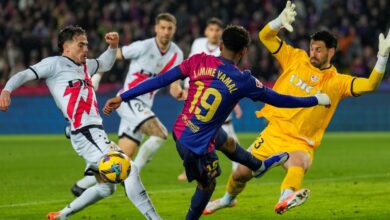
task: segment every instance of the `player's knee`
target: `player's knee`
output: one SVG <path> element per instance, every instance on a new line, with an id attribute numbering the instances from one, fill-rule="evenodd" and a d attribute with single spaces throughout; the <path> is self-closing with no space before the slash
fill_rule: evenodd
<path id="1" fill-rule="evenodd" d="M 246 168 L 246 169 L 242 167 L 244 165 L 239 165 L 232 174 L 232 177 L 235 182 L 244 183 L 248 182 L 253 176 L 252 173 L 253 172 L 248 169 L 250 168 Z"/>
<path id="2" fill-rule="evenodd" d="M 100 196 L 103 197 L 107 197 L 114 193 L 116 189 L 116 185 L 111 183 L 99 183 L 101 184 L 97 184 L 97 190 Z"/>
<path id="3" fill-rule="evenodd" d="M 305 153 L 290 153 L 290 156 L 287 162 L 286 161 L 287 168 L 289 167 L 298 166 L 296 167 L 301 167 L 306 171 L 310 168 L 311 164 L 311 159 L 309 155 Z"/>
<path id="4" fill-rule="evenodd" d="M 209 191 L 207 192 L 214 191 L 216 185 L 216 181 L 217 180 L 213 179 L 209 181 L 206 182 L 208 183 L 203 183 L 198 181 L 198 185 L 197 186 L 200 190 L 205 191 Z"/>
<path id="5" fill-rule="evenodd" d="M 220 147 L 221 151 L 223 152 L 230 153 L 228 154 L 234 153 L 235 150 L 237 146 L 236 147 L 236 142 L 234 138 L 230 136 L 228 136 L 225 143 Z"/>

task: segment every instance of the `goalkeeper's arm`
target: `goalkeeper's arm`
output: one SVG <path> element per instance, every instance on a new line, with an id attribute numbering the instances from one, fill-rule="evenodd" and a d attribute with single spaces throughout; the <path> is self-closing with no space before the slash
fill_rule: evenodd
<path id="1" fill-rule="evenodd" d="M 355 95 L 361 95 L 370 92 L 375 91 L 376 89 L 379 85 L 384 75 L 385 70 L 386 68 L 386 64 L 388 60 L 390 49 L 390 30 L 385 38 L 383 34 L 379 34 L 379 44 L 378 59 L 374 68 L 371 73 L 370 77 L 368 78 L 356 78 L 352 86 L 352 93 Z"/>

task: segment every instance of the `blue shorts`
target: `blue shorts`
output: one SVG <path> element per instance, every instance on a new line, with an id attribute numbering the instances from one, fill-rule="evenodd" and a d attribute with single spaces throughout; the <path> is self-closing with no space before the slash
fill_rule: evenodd
<path id="1" fill-rule="evenodd" d="M 203 155 L 196 154 L 187 148 L 181 145 L 180 141 L 176 141 L 176 147 L 179 154 L 183 161 L 183 165 L 189 182 L 196 180 L 205 187 L 209 186 L 214 180 L 217 177 L 221 174 L 221 169 L 219 163 L 218 156 L 214 150 Z M 225 142 L 227 138 L 227 134 L 221 128 L 217 133 L 213 141 L 217 149 L 221 145 Z M 174 137 L 175 141 L 177 139 Z"/>

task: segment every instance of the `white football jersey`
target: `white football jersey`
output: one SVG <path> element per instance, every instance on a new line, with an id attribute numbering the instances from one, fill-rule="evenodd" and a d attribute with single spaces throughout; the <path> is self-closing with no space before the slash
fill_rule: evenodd
<path id="1" fill-rule="evenodd" d="M 215 45 L 209 43 L 206 37 L 201 37 L 203 38 L 199 38 L 195 39 L 191 47 L 191 50 L 189 56 L 200 53 L 205 53 L 208 55 L 219 56 L 220 54 L 219 44 Z"/>
<path id="2" fill-rule="evenodd" d="M 134 42 L 129 45 L 122 47 L 122 54 L 123 58 L 127 59 L 131 59 L 130 67 L 125 80 L 123 91 L 125 91 L 135 86 L 141 82 L 151 77 L 156 76 L 165 72 L 181 63 L 183 60 L 183 54 L 181 50 L 175 43 L 171 42 L 168 49 L 165 53 L 161 53 L 160 49 L 159 49 L 155 38 L 149 38 L 149 39 Z M 136 97 L 141 101 L 150 108 L 152 107 L 154 96 L 158 90 Z"/>
<path id="3" fill-rule="evenodd" d="M 96 73 L 100 63 L 95 59 L 87 59 L 87 64 L 79 65 L 69 58 L 62 56 L 52 56 L 44 59 L 40 62 L 28 68 L 36 74 L 37 78 L 45 79 L 48 87 L 58 107 L 62 112 L 65 118 L 67 118 L 71 124 L 71 129 L 72 131 L 88 125 L 102 125 L 102 120 L 99 113 L 96 97 L 91 81 L 90 76 Z"/>

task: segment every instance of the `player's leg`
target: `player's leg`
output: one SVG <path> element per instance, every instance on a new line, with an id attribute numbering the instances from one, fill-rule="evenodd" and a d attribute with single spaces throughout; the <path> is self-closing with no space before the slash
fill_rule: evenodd
<path id="1" fill-rule="evenodd" d="M 159 215 L 157 213 L 144 187 L 140 178 L 138 169 L 134 163 L 132 160 L 132 163 L 131 170 L 129 176 L 124 182 L 125 189 L 126 191 L 126 195 L 143 215 L 148 219 L 156 220 L 161 219 Z"/>
<path id="2" fill-rule="evenodd" d="M 204 214 L 211 214 L 220 209 L 228 207 L 233 207 L 236 203 L 236 197 L 243 191 L 245 187 L 247 182 L 253 177 L 253 171 L 246 166 L 239 164 L 236 170 L 234 170 L 232 174 L 229 178 L 228 182 L 226 186 L 226 191 L 223 197 L 215 200 L 209 203 L 205 209 Z M 276 153 L 273 148 L 266 144 L 262 135 L 260 135 L 253 143 L 249 149 L 251 155 L 260 160 L 266 161 L 266 157 L 267 158 Z M 228 150 L 232 151 L 233 141 L 229 140 L 226 142 L 229 146 L 223 145 L 224 151 Z"/>
<path id="3" fill-rule="evenodd" d="M 98 183 L 93 186 L 88 188 L 78 197 L 69 204 L 63 209 L 59 212 L 53 213 L 49 213 L 48 218 L 51 219 L 66 219 L 69 215 L 73 214 L 94 203 L 99 200 L 108 196 L 112 194 L 116 190 L 115 184 L 107 183 L 103 182 L 98 174 L 98 165 L 99 161 L 103 154 L 108 152 L 113 149 L 109 148 L 112 146 L 119 150 L 108 138 L 105 132 L 100 128 L 95 128 L 93 127 L 89 128 L 84 128 L 76 134 L 71 134 L 72 145 L 77 153 L 85 159 L 87 163 L 87 168 L 85 173 L 89 175 L 93 173 Z"/>
<path id="4" fill-rule="evenodd" d="M 233 124 L 231 120 L 226 120 L 222 126 L 222 128 L 227 134 L 227 135 L 231 137 L 239 144 L 239 141 L 234 128 Z M 238 164 L 237 162 L 232 161 L 232 171 L 233 171 L 237 168 Z"/>
<path id="5" fill-rule="evenodd" d="M 247 182 L 252 179 L 253 175 L 252 174 L 252 170 L 251 170 L 247 167 L 239 163 L 237 167 L 230 176 L 226 187 L 226 191 L 223 197 L 219 199 L 217 199 L 211 202 L 209 202 L 203 212 L 203 214 L 208 215 L 206 214 L 211 214 L 220 209 L 229 207 L 233 207 L 235 206 L 237 202 L 236 197 L 243 191 L 245 187 Z"/>
<path id="6" fill-rule="evenodd" d="M 141 145 L 138 153 L 135 158 L 134 162 L 140 171 L 145 165 L 149 161 L 150 161 L 154 154 L 159 150 L 162 145 L 166 142 L 168 133 L 167 130 L 157 117 L 152 117 L 145 120 L 140 126 L 140 131 L 150 137 Z"/>
<path id="7" fill-rule="evenodd" d="M 180 145 L 180 143 L 176 142 L 176 147 L 179 154 L 183 161 L 184 166 L 189 182 L 196 180 L 198 184 L 195 192 L 192 197 L 190 207 L 187 213 L 186 220 L 199 219 L 203 211 L 211 197 L 213 192 L 215 188 L 215 178 L 220 175 L 221 171 L 216 153 L 213 151 L 204 155 L 198 155 L 194 153 L 188 149 Z"/>
<path id="8" fill-rule="evenodd" d="M 259 159 L 249 152 L 243 149 L 233 138 L 228 136 L 224 130 L 220 129 L 217 133 L 214 140 L 215 142 L 216 149 L 221 151 L 230 159 L 241 164 L 246 166 L 252 170 L 255 177 L 260 177 L 266 173 L 270 168 L 283 164 L 288 158 L 288 153 L 282 152 L 278 154 L 273 155 L 268 158 L 264 160 Z"/>
<path id="9" fill-rule="evenodd" d="M 287 172 L 284 179 L 281 185 L 281 194 L 278 202 L 275 206 L 275 213 L 282 214 L 286 211 L 292 208 L 300 205 L 304 203 L 308 197 L 311 192 L 307 189 L 301 189 L 302 184 L 304 177 L 305 172 L 309 169 L 312 163 L 312 156 L 310 151 L 296 151 L 290 152 L 290 157 L 288 161 L 283 165 Z"/>
<path id="10" fill-rule="evenodd" d="M 81 195 L 86 189 L 96 184 L 97 183 L 96 179 L 94 175 L 86 175 L 81 179 L 79 180 L 72 186 L 71 191 L 72 194 L 77 197 Z"/>
<path id="11" fill-rule="evenodd" d="M 136 109 L 135 104 L 139 106 L 142 105 L 138 102 L 133 103 L 133 101 L 128 102 L 124 103 L 116 110 L 121 119 L 118 130 L 118 144 L 121 149 L 125 154 L 131 158 L 134 158 L 140 144 L 143 138 L 143 134 L 138 130 L 139 126 L 145 118 L 139 112 L 140 108 L 138 107 Z M 145 108 L 141 108 L 142 111 Z M 145 116 L 149 118 L 149 115 Z"/>

